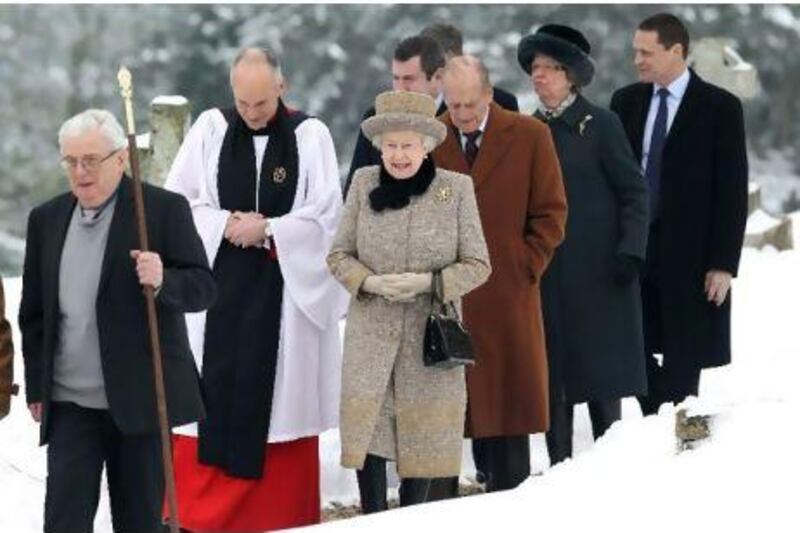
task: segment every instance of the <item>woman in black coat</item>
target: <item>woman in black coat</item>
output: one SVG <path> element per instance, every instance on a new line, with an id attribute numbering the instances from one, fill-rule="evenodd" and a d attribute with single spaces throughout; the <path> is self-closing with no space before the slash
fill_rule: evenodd
<path id="1" fill-rule="evenodd" d="M 542 281 L 542 298 L 550 374 L 550 429 L 546 435 L 551 465 L 572 456 L 573 405 L 588 402 L 594 437 L 600 437 L 621 414 L 621 397 L 645 393 L 647 387 L 643 343 L 642 316 L 638 272 L 645 257 L 647 233 L 646 190 L 644 181 L 618 118 L 609 111 L 595 106 L 579 93 L 591 80 L 594 70 L 589 44 L 579 31 L 565 26 L 547 25 L 520 41 L 518 52 L 519 63 L 529 75 L 541 105 L 534 115 L 549 124 L 562 167 L 569 210 L 565 240 L 558 249 Z"/>

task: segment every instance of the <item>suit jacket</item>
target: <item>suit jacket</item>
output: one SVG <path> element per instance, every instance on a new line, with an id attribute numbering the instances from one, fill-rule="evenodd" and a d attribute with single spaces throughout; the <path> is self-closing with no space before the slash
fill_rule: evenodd
<path id="1" fill-rule="evenodd" d="M 567 209 L 560 164 L 549 128 L 536 118 L 507 111 L 492 102 L 487 124 L 474 165 L 469 168 L 448 112 L 439 118 L 447 127 L 447 138 L 433 153 L 436 164 L 442 168 L 471 175 L 476 189 L 476 197 L 493 270 L 487 282 L 464 297 L 464 321 L 473 338 L 478 358 L 477 364 L 467 370 L 468 398 L 467 432 L 470 437 L 510 436 L 540 432 L 548 429 L 548 376 L 539 282 L 556 248 L 564 237 Z"/>
<path id="2" fill-rule="evenodd" d="M 677 358 L 707 367 L 730 363 L 730 295 L 720 308 L 707 302 L 704 293 L 705 273 L 713 269 L 737 273 L 746 224 L 748 167 L 742 107 L 738 98 L 725 90 L 708 83 L 692 72 L 688 86 L 666 138 L 662 157 L 660 238 L 648 257 L 649 269 L 658 272 L 656 279 L 661 295 L 661 320 L 656 324 L 653 316 L 645 316 L 646 332 L 659 327 L 661 334 L 660 350 L 666 357 Z M 615 91 L 610 106 L 620 117 L 637 160 L 641 161 L 645 123 L 653 92 L 653 84 L 637 83 Z"/>
<path id="3" fill-rule="evenodd" d="M 364 135 L 359 128 L 359 133 L 351 162 L 351 166 L 346 179 L 343 190 L 344 197 L 346 197 L 352 182 L 353 176 L 356 170 L 363 167 L 381 164 L 381 154 Z M 494 101 L 503 108 L 512 111 L 517 112 L 519 108 L 517 100 L 513 94 L 498 87 L 494 87 Z M 367 119 L 375 115 L 376 111 L 374 107 L 370 107 L 362 117 L 362 122 Z M 437 112 L 438 117 L 447 111 L 446 105 L 443 100 Z"/>
<path id="4" fill-rule="evenodd" d="M 132 434 L 151 432 L 157 429 L 155 390 L 145 302 L 130 251 L 139 248 L 135 223 L 132 180 L 124 176 L 120 184 L 103 260 L 96 305 L 100 349 L 106 393 L 112 418 L 123 433 Z M 144 184 L 144 199 L 150 249 L 160 255 L 164 268 L 163 283 L 156 299 L 169 420 L 172 427 L 200 419 L 203 413 L 198 376 L 187 338 L 184 313 L 201 311 L 209 307 L 215 296 L 215 286 L 201 241 L 195 230 L 188 202 L 179 195 Z M 22 335 L 27 399 L 28 403 L 42 402 L 41 443 L 47 442 L 54 358 L 58 344 L 59 324 L 59 275 L 61 254 L 76 198 L 67 192 L 34 209 L 29 215 L 19 322 Z"/>

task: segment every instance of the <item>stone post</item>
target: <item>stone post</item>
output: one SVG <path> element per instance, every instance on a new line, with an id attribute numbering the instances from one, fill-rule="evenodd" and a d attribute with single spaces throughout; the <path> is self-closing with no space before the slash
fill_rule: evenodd
<path id="1" fill-rule="evenodd" d="M 744 100 L 755 97 L 760 90 L 760 84 L 757 71 L 752 65 L 744 61 L 733 48 L 731 39 L 723 38 L 703 38 L 690 46 L 689 64 L 697 73 L 703 79 L 727 90 Z"/>
<path id="2" fill-rule="evenodd" d="M 163 186 L 173 161 L 182 142 L 191 124 L 190 104 L 184 96 L 158 96 L 151 102 L 150 111 L 150 125 L 151 129 L 148 140 L 149 152 L 148 170 L 142 174 L 148 176 L 148 181 L 159 186 Z"/>

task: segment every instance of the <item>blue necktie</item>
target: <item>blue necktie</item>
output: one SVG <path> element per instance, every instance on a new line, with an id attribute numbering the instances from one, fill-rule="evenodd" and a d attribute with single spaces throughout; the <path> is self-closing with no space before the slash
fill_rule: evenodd
<path id="1" fill-rule="evenodd" d="M 477 156 L 478 150 L 477 140 L 483 132 L 479 129 L 472 132 L 462 134 L 466 137 L 465 148 L 465 157 L 470 168 L 472 167 Z"/>
<path id="2" fill-rule="evenodd" d="M 666 88 L 662 88 L 656 92 L 660 100 L 653 127 L 646 166 L 645 173 L 649 194 L 649 217 L 651 222 L 659 218 L 662 159 L 664 145 L 667 132 L 667 120 L 668 116 L 667 99 L 670 93 Z"/>

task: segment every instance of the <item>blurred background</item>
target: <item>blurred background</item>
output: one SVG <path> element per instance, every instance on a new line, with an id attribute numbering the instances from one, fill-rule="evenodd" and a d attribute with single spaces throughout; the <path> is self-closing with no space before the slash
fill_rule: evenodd
<path id="1" fill-rule="evenodd" d="M 478 55 L 488 64 L 494 83 L 519 95 L 524 113 L 533 111 L 529 80 L 516 63 L 516 47 L 520 38 L 546 23 L 569 24 L 581 30 L 591 43 L 598 70 L 595 80 L 584 93 L 596 103 L 606 106 L 614 89 L 635 80 L 630 42 L 638 21 L 659 11 L 669 11 L 686 21 L 693 41 L 705 37 L 728 37 L 738 54 L 757 69 L 762 88 L 756 97 L 744 102 L 752 180 L 761 183 L 763 208 L 774 214 L 800 209 L 800 100 L 797 96 L 800 77 L 800 6 L 796 5 L 369 5 L 149 5 L 83 6 L 0 5 L 0 274 L 20 275 L 27 215 L 31 208 L 68 187 L 58 165 L 57 129 L 64 119 L 88 107 L 104 107 L 122 116 L 115 71 L 124 62 L 134 74 L 137 121 L 140 131 L 147 129 L 147 109 L 152 99 L 160 95 L 183 95 L 189 99 L 194 117 L 207 107 L 231 105 L 227 74 L 229 64 L 239 46 L 259 44 L 270 46 L 281 55 L 289 89 L 287 102 L 322 119 L 331 128 L 343 176 L 348 168 L 362 113 L 372 102 L 376 93 L 390 86 L 391 55 L 396 42 L 434 22 L 449 22 L 463 29 L 466 52 Z"/>

